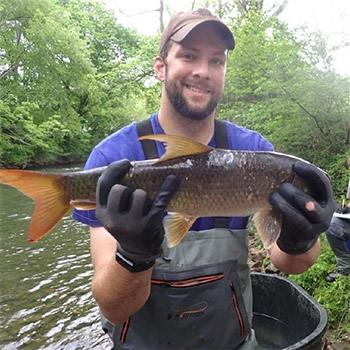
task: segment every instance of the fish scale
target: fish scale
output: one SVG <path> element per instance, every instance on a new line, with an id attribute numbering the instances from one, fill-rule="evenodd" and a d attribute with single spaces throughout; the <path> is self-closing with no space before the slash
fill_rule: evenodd
<path id="1" fill-rule="evenodd" d="M 218 149 L 214 149 L 208 153 L 196 155 L 189 158 L 181 157 L 161 163 L 161 165 L 140 165 L 136 162 L 134 167 L 121 182 L 123 184 L 134 189 L 142 188 L 153 197 L 159 188 L 163 179 L 168 175 L 175 174 L 180 180 L 180 187 L 169 204 L 167 211 L 186 213 L 193 216 L 243 216 L 252 214 L 261 208 L 269 207 L 268 196 L 278 188 L 280 184 L 292 180 L 293 176 L 292 166 L 297 158 L 279 154 L 274 152 L 268 152 L 230 151 Z"/>

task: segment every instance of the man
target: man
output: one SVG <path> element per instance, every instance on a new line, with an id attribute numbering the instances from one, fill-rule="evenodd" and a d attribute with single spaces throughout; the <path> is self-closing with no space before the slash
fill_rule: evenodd
<path id="1" fill-rule="evenodd" d="M 251 326 L 252 316 L 252 294 L 249 269 L 247 262 L 248 252 L 247 218 L 231 218 L 227 224 L 217 224 L 216 218 L 199 218 L 183 240 L 175 248 L 168 248 L 162 224 L 162 218 L 167 205 L 179 186 L 178 179 L 172 175 L 166 177 L 153 202 L 143 190 L 132 191 L 118 183 L 131 166 L 129 161 L 145 159 L 144 151 L 138 139 L 137 125 L 133 122 L 97 145 L 88 159 L 87 168 L 111 164 L 100 178 L 97 188 L 96 218 L 93 212 L 75 212 L 75 218 L 89 225 L 91 233 L 91 254 L 94 267 L 92 290 L 101 310 L 103 326 L 113 340 L 115 349 L 251 349 L 257 346 Z M 163 85 L 159 113 L 150 117 L 153 134 L 169 134 L 181 136 L 215 147 L 221 142 L 217 129 L 223 124 L 228 140 L 228 148 L 239 150 L 273 150 L 272 145 L 259 134 L 227 122 L 221 124 L 215 121 L 215 108 L 223 94 L 228 51 L 233 50 L 235 43 L 232 33 L 222 21 L 205 9 L 178 14 L 173 17 L 161 37 L 160 54 L 154 61 L 154 71 Z M 308 182 L 314 184 L 314 199 L 289 184 L 285 184 L 271 196 L 271 204 L 283 213 L 283 227 L 278 243 L 271 248 L 271 258 L 276 266 L 287 273 L 300 273 L 312 265 L 317 258 L 319 251 L 318 235 L 328 227 L 334 208 L 332 192 L 329 182 L 324 174 L 301 162 L 293 169 Z M 157 142 L 156 149 L 158 158 L 164 151 L 164 146 Z M 313 210 L 307 210 L 305 205 L 311 201 Z"/>
<path id="2" fill-rule="evenodd" d="M 350 202 L 345 206 L 345 201 L 340 205 L 338 206 L 336 211 L 333 216 L 330 226 L 326 231 L 326 236 L 329 243 L 336 257 L 337 263 L 337 269 L 329 274 L 325 278 L 327 282 L 334 282 L 340 276 L 350 276 Z M 350 200 L 350 177 L 349 179 L 347 193 L 347 199 Z M 348 161 L 350 164 L 350 157 Z"/>

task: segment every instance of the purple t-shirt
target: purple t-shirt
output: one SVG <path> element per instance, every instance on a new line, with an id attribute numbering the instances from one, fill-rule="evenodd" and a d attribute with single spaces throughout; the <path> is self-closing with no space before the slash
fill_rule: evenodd
<path id="1" fill-rule="evenodd" d="M 123 159 L 127 159 L 131 161 L 140 160 L 144 160 L 145 156 L 140 142 L 137 141 L 138 136 L 136 123 L 134 122 L 114 133 L 95 146 L 89 157 L 85 166 L 85 170 L 99 167 L 106 166 L 115 161 Z M 272 144 L 269 142 L 258 133 L 235 125 L 235 124 L 225 121 L 227 128 L 227 132 L 230 149 L 235 150 L 266 151 L 274 151 Z M 73 213 L 73 218 L 90 226 L 97 227 L 101 225 L 96 218 L 94 210 L 84 211 L 75 209 Z M 199 231 L 214 228 L 214 218 L 208 217 L 197 219 L 190 230 Z M 232 229 L 246 229 L 249 217 L 233 217 L 230 221 L 229 227 Z M 153 114 L 150 118 L 154 134 L 165 134 L 158 121 L 158 114 Z M 157 141 L 158 156 L 161 156 L 165 151 L 163 144 Z M 215 138 L 214 135 L 208 145 L 215 148 Z"/>

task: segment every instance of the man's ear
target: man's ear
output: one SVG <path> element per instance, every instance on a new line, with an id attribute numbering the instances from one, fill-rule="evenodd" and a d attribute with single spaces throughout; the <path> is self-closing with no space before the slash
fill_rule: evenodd
<path id="1" fill-rule="evenodd" d="M 154 71 L 158 80 L 162 82 L 164 81 L 165 77 L 165 64 L 163 59 L 161 56 L 157 56 L 154 60 Z"/>

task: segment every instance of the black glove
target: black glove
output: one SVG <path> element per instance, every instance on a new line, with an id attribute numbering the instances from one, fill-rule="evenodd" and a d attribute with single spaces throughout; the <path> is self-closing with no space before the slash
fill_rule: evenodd
<path id="1" fill-rule="evenodd" d="M 133 191 L 129 188 L 122 185 L 118 184 L 132 166 L 128 160 L 122 160 L 110 164 L 100 177 L 97 184 L 96 197 L 96 217 L 106 229 L 117 241 L 117 245 L 116 260 L 124 267 L 133 272 L 143 271 L 153 266 L 155 259 L 161 255 L 161 247 L 164 237 L 164 232 L 162 220 L 165 209 L 170 200 L 177 190 L 180 182 L 176 176 L 170 175 L 166 177 L 153 201 L 146 192 L 140 189 Z"/>
<path id="2" fill-rule="evenodd" d="M 282 251 L 292 255 L 299 255 L 311 249 L 316 242 L 319 235 L 329 227 L 331 219 L 336 207 L 333 197 L 333 191 L 329 180 L 327 176 L 315 166 L 304 162 L 299 161 L 294 164 L 294 172 L 305 181 L 310 189 L 310 193 L 308 194 L 289 183 L 282 184 L 277 191 L 270 195 L 270 202 L 273 208 L 279 210 L 282 214 L 282 227 L 280 236 L 277 241 L 277 244 Z"/>

